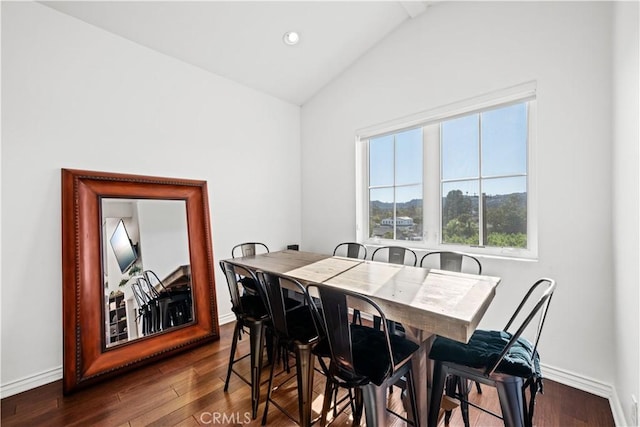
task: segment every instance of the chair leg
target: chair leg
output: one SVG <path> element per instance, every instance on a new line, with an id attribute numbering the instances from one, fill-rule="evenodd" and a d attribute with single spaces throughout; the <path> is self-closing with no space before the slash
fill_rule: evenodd
<path id="1" fill-rule="evenodd" d="M 437 426 L 439 413 L 447 374 L 447 370 L 440 361 L 434 361 L 434 366 L 432 382 L 431 399 L 429 403 L 428 418 L 428 426 L 433 427 Z"/>
<path id="2" fill-rule="evenodd" d="M 387 411 L 386 407 L 387 397 L 387 387 L 383 386 L 375 386 L 372 382 L 362 387 L 366 425 L 369 426 L 387 426 Z"/>
<path id="3" fill-rule="evenodd" d="M 353 425 L 356 426 L 360 425 L 361 420 L 364 407 L 363 396 L 362 390 L 359 388 L 355 388 L 354 393 L 354 402 L 353 421 Z"/>
<path id="4" fill-rule="evenodd" d="M 457 384 L 459 391 L 459 393 L 462 397 L 460 406 L 461 410 L 461 413 L 465 427 L 470 427 L 469 420 L 469 405 L 467 401 L 469 392 L 469 381 L 465 378 L 457 377 Z"/>
<path id="5" fill-rule="evenodd" d="M 325 427 L 327 423 L 327 415 L 329 411 L 331 406 L 331 402 L 334 391 L 333 383 L 328 376 L 326 380 L 324 395 L 323 401 L 323 405 L 321 414 L 320 425 L 321 427 Z"/>
<path id="6" fill-rule="evenodd" d="M 251 364 L 252 412 L 252 419 L 256 418 L 259 404 L 260 386 L 260 375 L 262 368 L 264 337 L 264 324 L 261 322 L 252 322 L 250 325 L 250 352 Z"/>
<path id="7" fill-rule="evenodd" d="M 446 377 L 445 384 L 445 395 L 451 397 L 455 397 L 457 382 L 458 377 L 451 375 Z M 452 410 L 445 410 L 445 425 L 449 424 L 452 413 Z"/>
<path id="8" fill-rule="evenodd" d="M 274 333 L 272 351 L 272 359 L 274 362 L 271 363 L 270 373 L 268 385 L 267 391 L 268 389 L 263 416 L 261 424 L 262 426 L 266 425 L 267 419 L 268 409 L 272 394 L 272 389 L 274 373 L 274 369 L 276 364 L 275 362 L 275 354 L 278 347 L 278 342 L 277 338 Z"/>
<path id="9" fill-rule="evenodd" d="M 482 394 L 482 391 L 480 383 L 476 381 L 475 383 L 477 392 L 478 394 Z"/>
<path id="10" fill-rule="evenodd" d="M 521 390 L 522 386 L 522 380 L 517 377 L 513 377 L 506 381 L 496 382 L 496 386 L 505 426 L 508 427 L 523 427 L 524 425 L 523 402 Z"/>
<path id="11" fill-rule="evenodd" d="M 307 344 L 302 345 L 300 344 L 295 346 L 296 356 L 296 376 L 298 383 L 298 397 L 300 420 L 301 427 L 309 427 L 311 424 L 311 415 L 312 393 L 314 371 L 313 366 L 314 359 L 311 354 L 311 345 Z"/>
<path id="12" fill-rule="evenodd" d="M 232 371 L 237 344 L 240 328 L 241 330 L 241 324 L 237 319 L 232 340 L 232 345 L 230 350 L 230 354 L 228 367 L 226 379 L 225 381 L 224 392 L 227 392 Z"/>

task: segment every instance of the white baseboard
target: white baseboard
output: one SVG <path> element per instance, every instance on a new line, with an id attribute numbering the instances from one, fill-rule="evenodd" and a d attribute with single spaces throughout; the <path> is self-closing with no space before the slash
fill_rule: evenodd
<path id="1" fill-rule="evenodd" d="M 219 317 L 218 321 L 219 325 L 230 323 L 236 320 L 236 317 L 234 313 L 233 312 L 229 312 L 231 313 L 228 313 Z"/>
<path id="2" fill-rule="evenodd" d="M 0 398 L 4 398 L 53 382 L 63 378 L 62 370 L 62 366 L 32 375 L 0 385 Z M 221 325 L 232 322 L 236 320 L 235 314 L 232 312 L 219 317 L 219 324 Z"/>
<path id="3" fill-rule="evenodd" d="M 612 412 L 614 420 L 615 426 L 630 426 L 627 422 L 615 388 L 611 385 L 570 371 L 554 367 L 541 363 L 541 369 L 545 378 L 571 387 L 580 390 L 608 399 Z"/>
<path id="4" fill-rule="evenodd" d="M 62 366 L 25 377 L 21 379 L 15 380 L 5 384 L 0 385 L 0 398 L 5 398 L 40 386 L 62 379 Z"/>

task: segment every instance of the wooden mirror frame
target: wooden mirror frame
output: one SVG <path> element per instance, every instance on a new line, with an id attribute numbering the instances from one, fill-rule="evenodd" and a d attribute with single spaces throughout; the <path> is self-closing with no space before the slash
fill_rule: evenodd
<path id="1" fill-rule="evenodd" d="M 219 334 L 207 188 L 206 181 L 166 178 L 66 169 L 62 169 L 62 274 L 63 296 L 63 390 L 65 394 L 139 366 L 219 338 Z M 136 339 L 118 346 L 105 347 L 104 294 L 101 235 L 101 201 L 103 197 L 120 198 L 182 200 L 186 202 L 187 224 L 191 269 L 191 285 L 193 296 L 194 321 L 166 332 Z"/>

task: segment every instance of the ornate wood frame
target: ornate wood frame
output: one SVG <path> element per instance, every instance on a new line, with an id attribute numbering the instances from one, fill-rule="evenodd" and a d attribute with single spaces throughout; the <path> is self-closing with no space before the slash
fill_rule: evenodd
<path id="1" fill-rule="evenodd" d="M 63 291 L 63 390 L 65 394 L 144 364 L 219 338 L 211 233 L 206 181 L 155 177 L 66 169 L 62 169 L 62 269 Z M 101 242 L 101 201 L 102 197 L 182 200 L 186 201 L 194 313 L 194 322 L 167 332 L 142 338 L 107 349 L 104 342 L 104 306 Z"/>

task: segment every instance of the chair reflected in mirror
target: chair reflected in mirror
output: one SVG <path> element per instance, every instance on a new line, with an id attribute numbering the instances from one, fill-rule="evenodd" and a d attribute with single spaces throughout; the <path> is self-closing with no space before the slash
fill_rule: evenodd
<path id="1" fill-rule="evenodd" d="M 145 270 L 143 274 L 145 279 L 158 302 L 160 309 L 160 329 L 164 330 L 168 328 L 185 324 L 193 321 L 193 311 L 191 287 L 189 281 L 184 286 L 167 288 L 164 284 L 152 270 Z"/>

